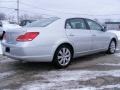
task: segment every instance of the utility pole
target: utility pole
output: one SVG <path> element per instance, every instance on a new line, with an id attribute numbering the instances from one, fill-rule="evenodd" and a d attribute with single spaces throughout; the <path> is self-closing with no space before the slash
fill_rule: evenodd
<path id="1" fill-rule="evenodd" d="M 17 0 L 17 10 L 16 8 L 17 12 L 17 22 L 19 25 L 19 0 Z"/>

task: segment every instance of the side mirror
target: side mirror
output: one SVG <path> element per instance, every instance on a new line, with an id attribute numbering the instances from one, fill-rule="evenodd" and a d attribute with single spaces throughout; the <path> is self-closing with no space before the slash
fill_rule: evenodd
<path id="1" fill-rule="evenodd" d="M 106 32 L 107 30 L 108 29 L 104 26 L 101 31 Z"/>

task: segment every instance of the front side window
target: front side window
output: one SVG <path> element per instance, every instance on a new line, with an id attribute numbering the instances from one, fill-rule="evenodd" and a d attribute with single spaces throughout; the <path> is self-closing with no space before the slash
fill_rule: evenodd
<path id="1" fill-rule="evenodd" d="M 101 26 L 94 21 L 87 19 L 87 22 L 91 30 L 102 30 L 102 26 Z"/>
<path id="2" fill-rule="evenodd" d="M 86 25 L 83 19 L 76 18 L 74 19 L 68 19 L 66 22 L 65 28 L 68 29 L 86 29 Z"/>

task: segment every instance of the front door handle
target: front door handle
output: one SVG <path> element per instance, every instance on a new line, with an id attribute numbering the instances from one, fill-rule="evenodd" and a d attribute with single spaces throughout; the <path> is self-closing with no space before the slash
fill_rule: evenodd
<path id="1" fill-rule="evenodd" d="M 68 35 L 73 37 L 75 35 L 72 34 Z"/>

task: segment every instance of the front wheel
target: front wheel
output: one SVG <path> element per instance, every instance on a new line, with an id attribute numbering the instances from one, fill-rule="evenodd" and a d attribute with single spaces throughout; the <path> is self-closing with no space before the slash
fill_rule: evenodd
<path id="1" fill-rule="evenodd" d="M 114 40 L 113 39 L 110 43 L 109 47 L 107 52 L 110 54 L 114 54 L 116 50 L 116 44 Z"/>
<path id="2" fill-rule="evenodd" d="M 69 46 L 61 45 L 63 46 L 61 46 L 57 49 L 55 53 L 53 62 L 56 67 L 59 68 L 63 68 L 67 67 L 70 63 L 72 58 L 72 52 Z"/>

